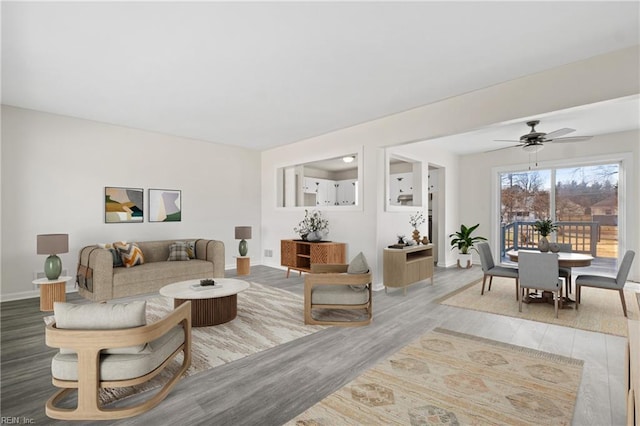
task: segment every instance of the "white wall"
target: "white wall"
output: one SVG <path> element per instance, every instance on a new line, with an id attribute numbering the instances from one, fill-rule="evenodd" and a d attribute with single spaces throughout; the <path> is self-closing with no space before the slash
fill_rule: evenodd
<path id="1" fill-rule="evenodd" d="M 255 151 L 154 133 L 62 116 L 2 106 L 2 278 L 0 295 L 3 301 L 38 294 L 31 283 L 34 271 L 42 271 L 45 257 L 36 254 L 36 235 L 43 233 L 69 233 L 69 253 L 60 255 L 63 265 L 70 275 L 74 275 L 79 249 L 85 245 L 119 240 L 136 241 L 182 238 L 210 238 L 225 242 L 227 267 L 234 267 L 238 243 L 234 238 L 234 226 L 239 225 L 253 226 L 252 240 L 248 243 L 253 265 L 260 261 L 260 154 Z M 148 223 L 146 211 L 143 224 L 104 224 L 104 186 L 144 187 L 145 207 L 148 209 L 148 188 L 177 189 L 182 191 L 182 221 L 173 223 Z"/>
<path id="2" fill-rule="evenodd" d="M 620 193 L 619 197 L 626 202 L 626 232 L 619 236 L 624 249 L 633 249 L 640 257 L 640 216 L 639 212 L 640 188 L 640 131 L 630 131 L 598 136 L 589 141 L 563 144 L 546 144 L 543 150 L 538 153 L 538 168 L 546 168 L 551 161 L 579 161 L 593 157 L 615 157 L 625 153 L 631 153 L 632 159 L 626 173 L 626 193 Z M 461 222 L 467 224 L 481 223 L 478 234 L 490 238 L 493 247 L 498 247 L 497 232 L 491 233 L 491 218 L 492 169 L 501 166 L 527 166 L 528 155 L 520 150 L 504 150 L 495 152 L 461 156 L 460 161 L 460 168 L 474 178 L 466 180 L 460 187 L 459 200 Z M 640 280 L 640 258 L 636 257 L 629 279 Z"/>
<path id="3" fill-rule="evenodd" d="M 326 211 L 331 223 L 330 239 L 349 243 L 349 257 L 363 251 L 373 269 L 374 281 L 379 284 L 382 280 L 381 258 L 383 249 L 401 226 L 408 221 L 409 213 L 392 215 L 384 212 L 384 148 L 466 132 L 493 124 L 552 111 L 633 95 L 640 93 L 639 68 L 640 45 L 493 86 L 362 124 L 263 152 L 262 157 L 262 200 L 263 248 L 274 249 L 274 258 L 263 258 L 264 264 L 279 265 L 280 239 L 295 237 L 292 230 L 304 214 L 300 209 L 276 209 L 275 169 L 279 167 L 330 158 L 364 147 L 364 179 L 362 183 L 364 194 L 363 211 Z M 448 234 L 459 228 L 459 224 L 470 222 L 470 217 L 458 213 L 468 208 L 468 203 L 460 204 L 462 179 L 468 177 L 469 171 L 459 172 L 455 168 L 456 160 L 442 153 L 432 153 L 424 147 L 424 161 L 445 166 L 445 223 L 439 225 L 440 244 L 448 244 Z M 453 253 L 446 252 L 445 264 L 451 264 Z"/>

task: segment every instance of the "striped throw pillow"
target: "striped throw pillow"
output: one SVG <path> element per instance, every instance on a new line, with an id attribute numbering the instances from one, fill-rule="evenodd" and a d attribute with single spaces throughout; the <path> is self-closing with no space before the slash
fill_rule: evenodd
<path id="1" fill-rule="evenodd" d="M 114 244 L 115 248 L 117 249 L 122 259 L 124 266 L 128 268 L 138 265 L 144 264 L 144 257 L 142 252 L 140 248 L 134 243 L 126 243 L 118 242 Z"/>

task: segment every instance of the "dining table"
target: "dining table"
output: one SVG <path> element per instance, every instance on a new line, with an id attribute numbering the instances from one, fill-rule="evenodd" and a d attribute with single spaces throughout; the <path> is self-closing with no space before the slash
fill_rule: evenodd
<path id="1" fill-rule="evenodd" d="M 591 265 L 591 262 L 595 259 L 590 254 L 570 252 L 557 252 L 559 267 L 586 267 Z M 553 298 L 553 293 L 549 292 L 543 291 L 541 295 L 533 294 L 527 294 L 523 300 L 526 303 L 554 303 Z M 520 250 L 510 250 L 506 252 L 507 257 L 514 262 L 518 262 L 518 253 L 521 252 L 542 253 L 539 250 L 524 249 Z M 566 295 L 562 299 L 562 308 L 572 308 L 566 304 L 575 302 Z"/>
<path id="2" fill-rule="evenodd" d="M 586 267 L 591 265 L 591 262 L 595 259 L 590 254 L 571 252 L 558 252 L 558 262 L 560 267 Z M 523 249 L 521 250 L 510 250 L 505 253 L 511 261 L 518 262 L 518 252 L 523 252 L 542 253 L 538 250 Z"/>

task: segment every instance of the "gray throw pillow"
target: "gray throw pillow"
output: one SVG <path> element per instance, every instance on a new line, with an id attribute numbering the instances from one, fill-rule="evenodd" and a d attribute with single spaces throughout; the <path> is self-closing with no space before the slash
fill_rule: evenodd
<path id="1" fill-rule="evenodd" d="M 169 254 L 168 261 L 187 261 L 191 259 L 188 254 L 188 250 L 186 242 L 176 242 L 171 244 L 169 248 Z"/>
<path id="2" fill-rule="evenodd" d="M 146 301 L 133 301 L 135 302 L 114 304 L 104 303 L 78 304 L 59 302 L 54 302 L 54 314 L 57 328 L 62 329 L 89 330 L 107 330 L 132 328 L 146 325 Z M 111 348 L 101 352 L 109 354 L 135 354 L 145 351 L 146 344 L 139 345 L 121 348 Z M 76 353 L 72 350 L 61 348 L 59 353 Z"/>
<path id="3" fill-rule="evenodd" d="M 353 258 L 349 264 L 347 269 L 347 273 L 352 274 L 361 274 L 369 272 L 369 267 L 365 257 L 361 251 L 360 253 Z M 351 285 L 350 288 L 355 291 L 363 291 L 366 289 L 366 285 Z"/>
<path id="4" fill-rule="evenodd" d="M 369 272 L 369 267 L 365 257 L 361 251 L 359 254 L 354 257 L 351 261 L 348 266 L 347 273 L 352 274 L 361 274 Z"/>

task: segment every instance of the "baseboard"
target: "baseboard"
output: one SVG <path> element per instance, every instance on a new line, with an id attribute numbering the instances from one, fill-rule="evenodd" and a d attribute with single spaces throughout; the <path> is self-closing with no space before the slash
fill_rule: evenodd
<path id="1" fill-rule="evenodd" d="M 0 295 L 0 303 L 5 302 L 19 300 L 34 298 L 40 298 L 40 292 L 38 288 L 33 290 L 9 294 L 7 295 Z M 66 293 L 78 292 L 74 282 L 69 281 L 66 285 Z M 32 286 L 37 287 L 35 284 Z"/>

